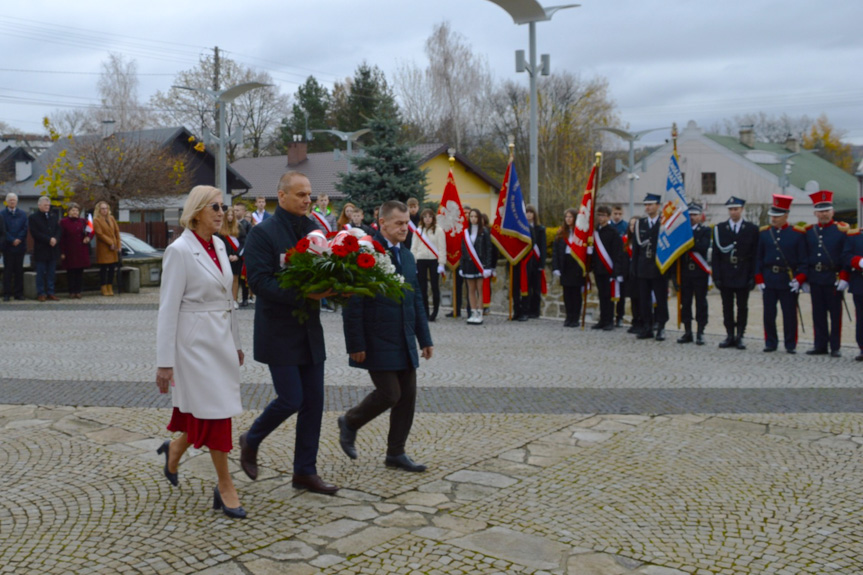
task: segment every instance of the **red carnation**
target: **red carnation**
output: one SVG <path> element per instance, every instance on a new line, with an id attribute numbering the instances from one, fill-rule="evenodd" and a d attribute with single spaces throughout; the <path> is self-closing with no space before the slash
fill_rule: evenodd
<path id="1" fill-rule="evenodd" d="M 372 268 L 375 264 L 375 258 L 370 254 L 364 253 L 360 253 L 357 257 L 357 264 L 360 268 L 365 269 Z"/>
<path id="2" fill-rule="evenodd" d="M 377 241 L 373 239 L 372 243 L 375 250 L 376 251 L 381 254 L 385 254 L 386 252 L 382 245 Z"/>
<path id="3" fill-rule="evenodd" d="M 349 252 L 344 244 L 332 245 L 332 252 L 335 256 L 339 257 L 343 257 L 347 256 Z"/>
<path id="4" fill-rule="evenodd" d="M 344 238 L 343 244 L 350 254 L 359 250 L 359 243 L 357 238 L 353 235 L 349 235 Z"/>
<path id="5" fill-rule="evenodd" d="M 304 237 L 298 241 L 295 247 L 296 252 L 301 253 L 305 253 L 308 249 L 310 245 L 310 240 Z"/>

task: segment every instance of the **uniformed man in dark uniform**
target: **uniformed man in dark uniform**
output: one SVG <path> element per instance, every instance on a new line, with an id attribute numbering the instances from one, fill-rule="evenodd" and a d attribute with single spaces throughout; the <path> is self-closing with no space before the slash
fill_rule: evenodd
<path id="1" fill-rule="evenodd" d="M 622 239 L 617 230 L 609 223 L 609 219 L 611 210 L 606 206 L 599 206 L 596 210 L 596 228 L 594 236 L 594 246 L 591 265 L 594 274 L 600 310 L 599 320 L 591 329 L 614 330 L 614 306 L 612 288 L 612 282 L 616 283 L 618 295 L 623 273 L 622 268 L 624 264 Z"/>
<path id="2" fill-rule="evenodd" d="M 661 273 L 656 260 L 656 253 L 661 222 L 660 213 L 660 195 L 647 193 L 643 202 L 647 216 L 637 220 L 633 236 L 632 273 L 636 279 L 641 304 L 640 309 L 643 325 L 642 329 L 638 334 L 638 339 L 654 338 L 658 341 L 665 340 L 665 325 L 669 318 L 667 298 L 668 281 L 666 277 Z M 655 310 L 651 303 L 655 299 Z"/>
<path id="3" fill-rule="evenodd" d="M 748 318 L 748 296 L 754 286 L 755 260 L 759 234 L 758 226 L 745 220 L 743 213 L 745 200 L 731 196 L 726 203 L 729 213 L 729 220 L 719 223 L 714 227 L 711 263 L 714 284 L 720 291 L 722 300 L 724 325 L 728 336 L 719 344 L 719 348 L 730 348 L 745 349 L 743 338 Z"/>
<path id="4" fill-rule="evenodd" d="M 756 283 L 763 293 L 765 343 L 764 352 L 776 351 L 778 344 L 776 321 L 776 305 L 778 300 L 781 306 L 783 317 L 783 332 L 785 349 L 790 354 L 796 353 L 797 333 L 797 308 L 800 286 L 807 280 L 807 256 L 805 228 L 788 226 L 787 220 L 793 197 L 785 195 L 773 194 L 773 204 L 768 212 L 770 219 L 770 225 L 761 228 L 756 263 Z"/>
<path id="5" fill-rule="evenodd" d="M 852 295 L 855 307 L 856 333 L 856 341 L 860 351 L 854 360 L 863 362 L 863 236 L 859 227 L 857 229 L 849 231 L 841 257 L 841 262 L 849 271 L 849 290 Z"/>
<path id="6" fill-rule="evenodd" d="M 695 299 L 695 318 L 697 326 L 697 332 L 694 340 L 697 345 L 704 345 L 704 331 L 708 321 L 708 310 L 707 295 L 710 270 L 707 258 L 709 249 L 711 245 L 712 232 L 710 228 L 702 223 L 703 207 L 693 202 L 688 205 L 694 243 L 693 247 L 683 255 L 680 261 L 681 268 L 680 283 L 682 310 L 681 314 L 685 332 L 676 342 L 683 344 L 693 342 L 692 323 L 692 304 Z"/>
<path id="7" fill-rule="evenodd" d="M 808 258 L 808 270 L 807 279 L 810 287 L 814 332 L 814 347 L 806 352 L 807 355 L 825 355 L 829 353 L 833 357 L 841 357 L 840 345 L 841 341 L 842 307 L 845 291 L 848 287 L 849 270 L 840 262 L 849 227 L 847 223 L 834 222 L 833 191 L 822 190 L 809 195 L 813 202 L 817 223 L 806 227 L 806 238 Z"/>

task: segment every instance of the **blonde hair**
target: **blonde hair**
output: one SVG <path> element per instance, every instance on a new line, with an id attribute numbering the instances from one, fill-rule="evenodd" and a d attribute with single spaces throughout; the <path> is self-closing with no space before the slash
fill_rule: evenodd
<path id="1" fill-rule="evenodd" d="M 110 220 L 113 217 L 111 213 L 110 206 L 106 201 L 103 200 L 96 203 L 94 207 L 94 218 Z M 102 214 L 101 216 L 100 206 L 104 204 L 108 209 L 108 213 L 107 218 L 103 218 Z"/>
<path id="2" fill-rule="evenodd" d="M 210 203 L 210 199 L 214 194 L 218 194 L 221 199 L 221 190 L 212 186 L 204 185 L 199 185 L 192 188 L 184 204 L 182 216 L 180 217 L 179 224 L 187 229 L 194 230 L 197 228 L 197 215 Z"/>

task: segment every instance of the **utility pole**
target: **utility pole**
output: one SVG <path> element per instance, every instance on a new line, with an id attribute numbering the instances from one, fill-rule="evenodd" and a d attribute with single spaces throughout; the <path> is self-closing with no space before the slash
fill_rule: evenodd
<path id="1" fill-rule="evenodd" d="M 220 59 L 218 46 L 214 46 L 214 63 L 213 86 L 213 92 L 220 92 Z M 214 117 L 215 133 L 216 138 L 221 137 L 221 128 L 219 120 L 221 102 L 217 99 L 215 106 L 215 115 Z"/>

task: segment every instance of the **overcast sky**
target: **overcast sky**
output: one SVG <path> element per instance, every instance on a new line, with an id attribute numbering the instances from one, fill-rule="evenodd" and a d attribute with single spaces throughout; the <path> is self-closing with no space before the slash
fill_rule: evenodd
<path id="1" fill-rule="evenodd" d="M 473 46 L 475 52 L 486 56 L 496 78 L 528 82 L 528 76 L 514 72 L 514 50 L 528 48 L 528 26 L 515 26 L 505 10 L 486 0 L 326 0 L 277 2 L 260 0 L 195 2 L 159 0 L 129 2 L 29 0 L 25 2 L 4 2 L 0 24 L 0 120 L 22 130 L 41 133 L 41 117 L 61 107 L 98 104 L 96 85 L 101 63 L 112 50 L 138 61 L 142 103 L 157 90 L 168 90 L 176 72 L 194 67 L 200 55 L 218 45 L 230 58 L 269 72 L 284 92 L 292 94 L 310 73 L 327 85 L 352 75 L 362 60 L 382 68 L 391 82 L 398 64 L 410 60 L 425 65 L 424 43 L 435 24 L 445 20 Z M 557 12 L 552 21 L 537 24 L 538 54 L 550 53 L 553 70 L 607 78 L 622 119 L 633 131 L 694 120 L 703 127 L 745 112 L 818 116 L 824 112 L 850 143 L 863 144 L 863 4 L 860 0 L 784 1 L 758 0 L 582 0 L 582 7 Z M 659 132 L 645 141 L 652 144 L 669 136 Z"/>

